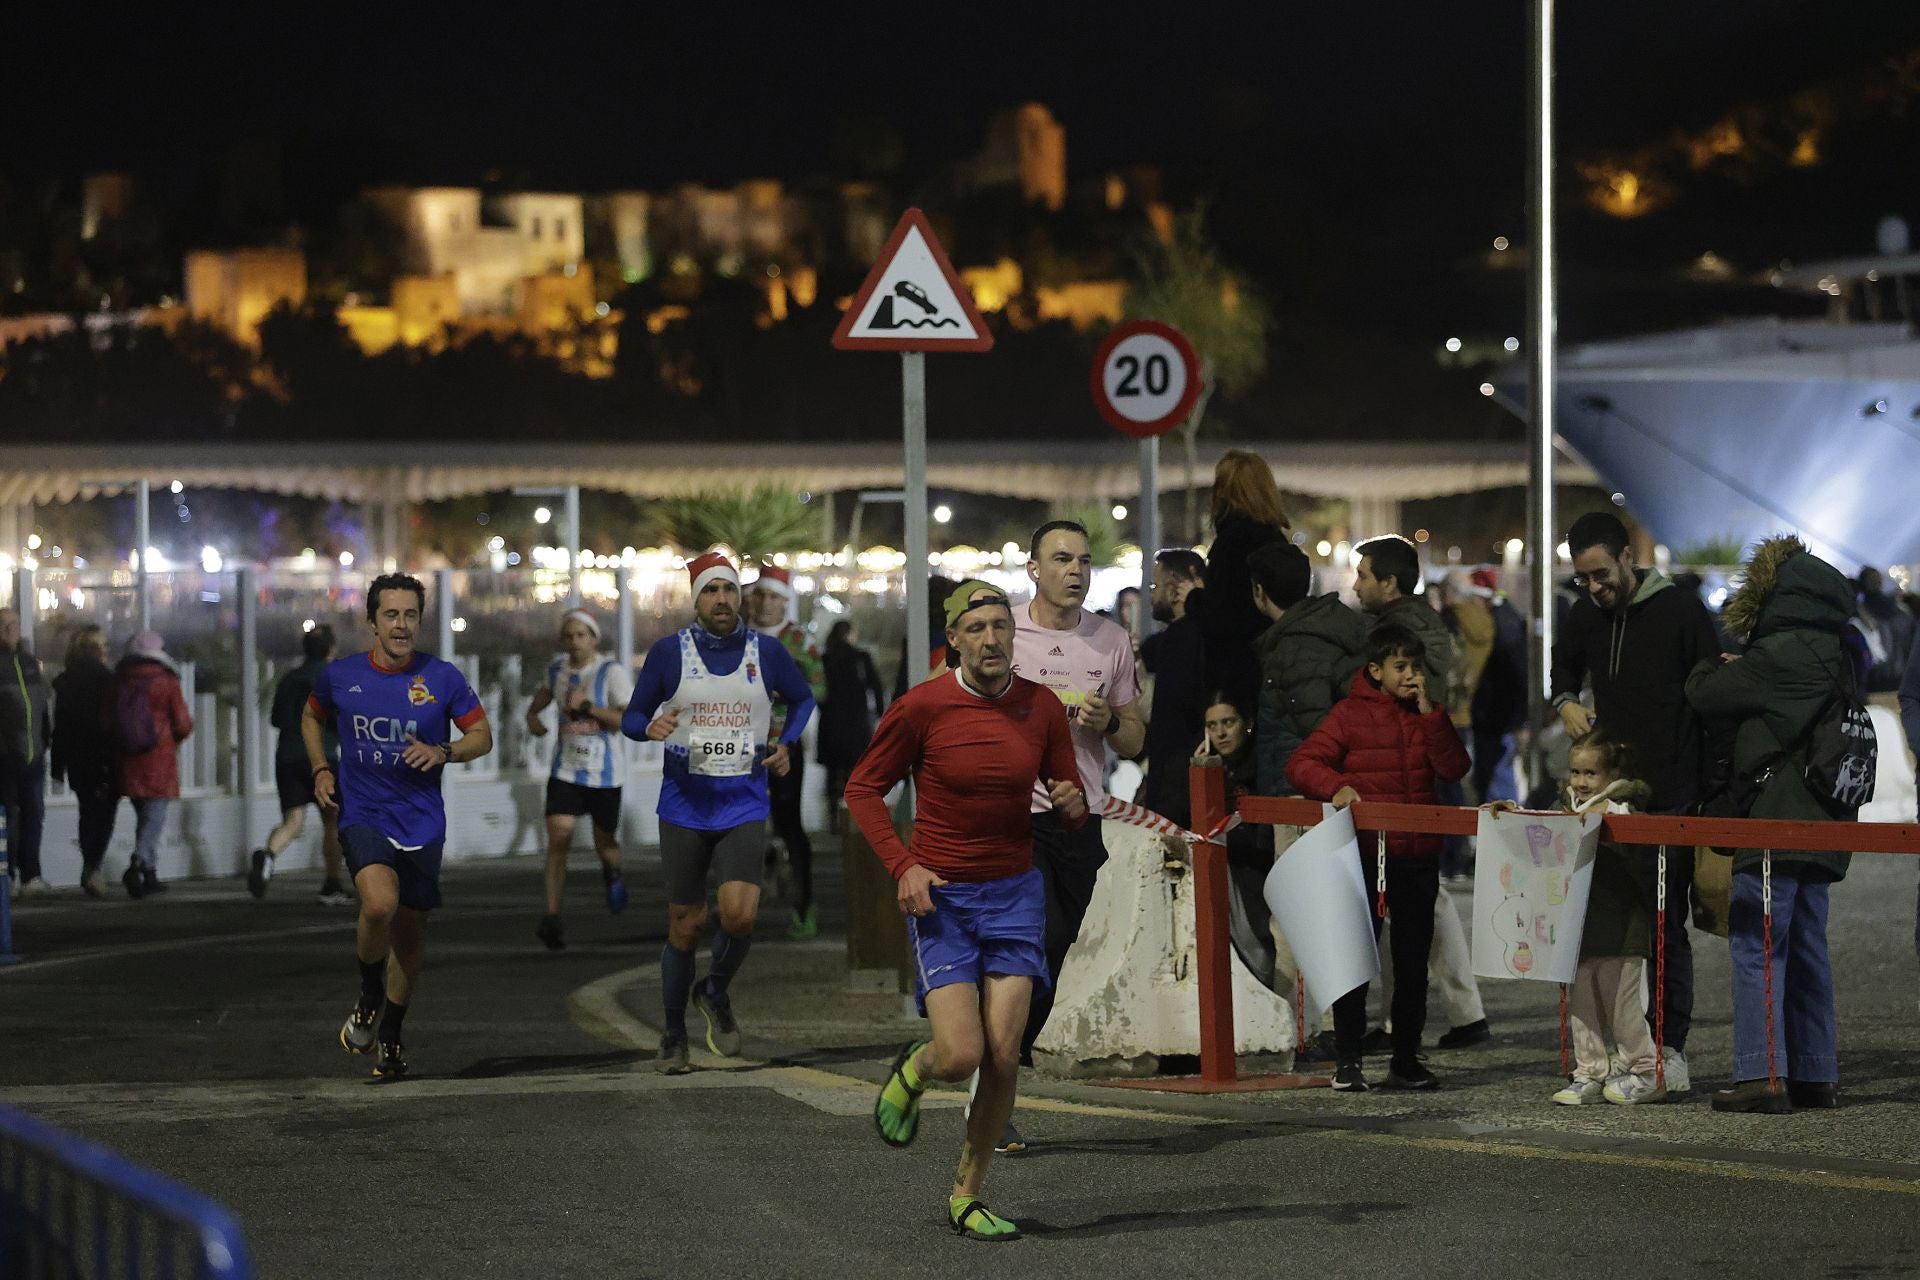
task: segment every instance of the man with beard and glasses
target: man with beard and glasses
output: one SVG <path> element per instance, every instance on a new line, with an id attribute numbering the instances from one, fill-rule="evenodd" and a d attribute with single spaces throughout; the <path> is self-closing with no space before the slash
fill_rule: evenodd
<path id="1" fill-rule="evenodd" d="M 1151 598 L 1153 619 L 1164 626 L 1140 645 L 1140 662 L 1153 677 L 1152 713 L 1146 727 L 1145 743 L 1147 767 L 1143 797 L 1144 806 L 1185 827 L 1189 825 L 1189 763 L 1202 741 L 1209 694 L 1204 669 L 1204 635 L 1197 620 L 1186 615 L 1187 594 L 1204 584 L 1205 562 L 1191 549 L 1163 549 L 1155 555 Z"/>

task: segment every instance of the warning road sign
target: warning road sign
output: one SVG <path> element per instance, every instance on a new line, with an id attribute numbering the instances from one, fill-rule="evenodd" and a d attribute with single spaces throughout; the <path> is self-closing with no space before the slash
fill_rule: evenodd
<path id="1" fill-rule="evenodd" d="M 831 339 L 836 348 L 850 350 L 928 351 L 989 351 L 994 340 L 919 208 L 907 209 Z"/>

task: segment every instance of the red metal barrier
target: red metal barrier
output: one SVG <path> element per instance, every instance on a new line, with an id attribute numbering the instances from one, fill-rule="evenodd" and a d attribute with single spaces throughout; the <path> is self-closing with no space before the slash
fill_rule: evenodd
<path id="1" fill-rule="evenodd" d="M 1604 817 L 1604 837 L 1623 844 L 1729 848 L 1792 849 L 1920 855 L 1920 824 L 1814 822 L 1637 815 Z M 1269 1083 L 1238 1078 L 1233 1017 L 1226 850 L 1222 844 L 1209 841 L 1194 845 L 1196 936 L 1200 1013 L 1200 1077 L 1177 1087 L 1191 1092 L 1287 1087 L 1299 1077 L 1280 1077 Z M 1472 836 L 1478 831 L 1479 809 L 1463 807 L 1360 802 L 1350 807 L 1357 830 Z M 1189 772 L 1193 830 L 1207 832 L 1219 830 L 1228 817 L 1223 767 L 1195 763 Z M 1244 823 L 1315 826 L 1324 812 L 1320 802 L 1294 798 L 1244 796 L 1235 808 Z"/>

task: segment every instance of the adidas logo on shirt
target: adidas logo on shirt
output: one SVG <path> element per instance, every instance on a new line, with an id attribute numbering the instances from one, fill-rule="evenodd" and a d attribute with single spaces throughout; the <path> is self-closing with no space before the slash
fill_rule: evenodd
<path id="1" fill-rule="evenodd" d="M 358 685 L 355 685 L 350 688 L 348 692 L 353 693 L 362 693 L 363 691 L 362 687 Z"/>
<path id="2" fill-rule="evenodd" d="M 1055 646 L 1049 650 L 1049 656 L 1060 657 L 1064 657 L 1064 652 L 1059 646 Z"/>

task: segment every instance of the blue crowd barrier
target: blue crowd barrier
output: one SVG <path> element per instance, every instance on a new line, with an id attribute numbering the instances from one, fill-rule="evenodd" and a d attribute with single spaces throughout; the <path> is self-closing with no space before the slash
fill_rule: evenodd
<path id="1" fill-rule="evenodd" d="M 103 1148 L 11 1108 L 0 1106 L 0 1276 L 12 1280 L 157 1280 L 252 1280 L 255 1271 L 234 1215 L 208 1198 Z"/>

